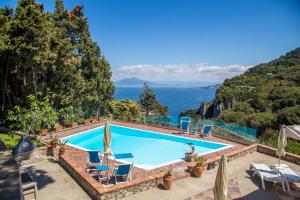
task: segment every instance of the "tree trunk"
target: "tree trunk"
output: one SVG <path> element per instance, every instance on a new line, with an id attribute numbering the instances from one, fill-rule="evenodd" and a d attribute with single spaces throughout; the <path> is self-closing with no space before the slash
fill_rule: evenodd
<path id="1" fill-rule="evenodd" d="M 5 83 L 4 81 L 5 92 L 7 96 L 9 105 L 12 106 L 12 105 L 8 89 L 7 80 L 8 75 L 10 66 L 9 67 L 9 62 L 7 62 L 7 64 L 5 76 Z"/>

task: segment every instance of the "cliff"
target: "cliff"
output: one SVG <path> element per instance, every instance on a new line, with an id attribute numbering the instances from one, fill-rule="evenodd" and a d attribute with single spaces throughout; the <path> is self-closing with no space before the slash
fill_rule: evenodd
<path id="1" fill-rule="evenodd" d="M 268 129 L 278 129 L 280 124 L 300 124 L 300 48 L 298 48 L 270 62 L 257 65 L 247 71 L 243 74 L 224 81 L 223 85 L 217 90 L 216 95 L 213 101 L 208 103 L 203 103 L 200 107 L 197 112 L 201 115 L 207 118 L 217 118 L 220 120 L 227 122 L 233 122 L 246 125 L 251 127 L 258 128 L 260 133 L 264 132 Z"/>

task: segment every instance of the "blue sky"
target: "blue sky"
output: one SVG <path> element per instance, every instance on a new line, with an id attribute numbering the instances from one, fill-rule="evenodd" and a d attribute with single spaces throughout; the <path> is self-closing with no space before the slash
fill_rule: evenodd
<path id="1" fill-rule="evenodd" d="M 64 5 L 69 9 L 80 3 L 86 6 L 84 10 L 89 22 L 92 38 L 99 43 L 104 54 L 111 64 L 114 80 L 133 77 L 156 81 L 184 81 L 221 82 L 225 79 L 243 72 L 249 67 L 259 63 L 269 61 L 295 48 L 300 46 L 300 0 L 294 0 L 169 0 L 76 0 L 72 1 L 66 0 Z M 54 0 L 36 0 L 45 5 L 45 10 L 54 10 Z M 1 0 L 0 6 L 8 5 L 15 6 L 17 0 Z"/>

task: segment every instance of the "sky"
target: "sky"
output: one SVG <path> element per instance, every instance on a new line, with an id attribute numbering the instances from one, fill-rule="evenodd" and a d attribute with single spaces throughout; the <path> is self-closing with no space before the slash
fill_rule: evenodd
<path id="1" fill-rule="evenodd" d="M 242 73 L 250 67 L 263 62 L 267 62 L 278 57 L 295 48 L 300 46 L 300 0 L 161 0 L 65 0 L 65 5 L 69 10 L 78 4 L 82 4 L 90 26 L 91 36 L 100 46 L 104 55 L 110 62 L 113 74 L 113 80 L 118 80 L 133 77 L 155 82 L 176 81 L 188 81 L 220 83 L 226 79 Z M 55 0 L 36 0 L 44 4 L 47 11 L 53 11 Z M 15 7 L 17 0 L 0 0 L 0 7 L 7 5 Z"/>

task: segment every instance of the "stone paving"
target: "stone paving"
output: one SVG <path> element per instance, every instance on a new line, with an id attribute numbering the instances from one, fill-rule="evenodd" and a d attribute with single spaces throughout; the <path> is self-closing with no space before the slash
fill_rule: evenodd
<path id="1" fill-rule="evenodd" d="M 9 200 L 20 199 L 20 187 L 19 180 L 18 167 L 12 156 L 11 157 L 10 152 L 1 152 L 0 155 L 0 199 L 3 200 Z"/>
<path id="2" fill-rule="evenodd" d="M 54 161 L 50 160 L 43 160 L 27 165 L 21 167 L 27 170 L 26 171 L 30 173 L 32 177 L 37 183 L 37 199 L 44 200 L 66 200 L 70 199 L 75 200 L 87 200 L 91 199 L 88 194 L 84 191 L 70 175 L 64 171 L 60 165 Z M 29 194 L 25 196 L 25 200 L 29 200 L 33 199 L 33 194 Z"/>
<path id="3" fill-rule="evenodd" d="M 238 180 L 237 178 L 233 178 L 228 181 L 228 191 L 227 200 L 232 200 L 237 199 L 242 196 L 242 195 L 239 188 Z M 207 190 L 198 194 L 192 196 L 184 200 L 214 200 L 213 188 L 211 188 Z"/>
<path id="4" fill-rule="evenodd" d="M 251 162 L 259 163 L 263 163 L 270 165 L 278 162 L 278 159 L 267 155 L 256 152 L 232 161 L 228 163 L 228 173 L 230 181 L 229 184 L 229 199 L 250 200 L 292 200 L 293 198 L 287 193 L 282 191 L 282 189 L 280 185 L 269 183 L 266 184 L 267 188 L 266 191 L 262 191 L 260 180 L 256 177 L 252 178 L 252 172 L 249 171 L 249 167 Z M 185 199 L 192 200 L 209 200 L 213 199 L 213 189 L 217 168 L 205 171 L 204 172 L 201 178 L 188 177 L 180 180 L 174 181 L 172 189 L 169 191 L 163 190 L 156 188 L 146 191 L 124 198 L 124 200 L 151 200 L 155 199 L 166 200 L 181 200 Z M 300 166 L 295 164 L 284 161 L 281 163 L 285 163 L 298 173 L 300 170 Z"/>

